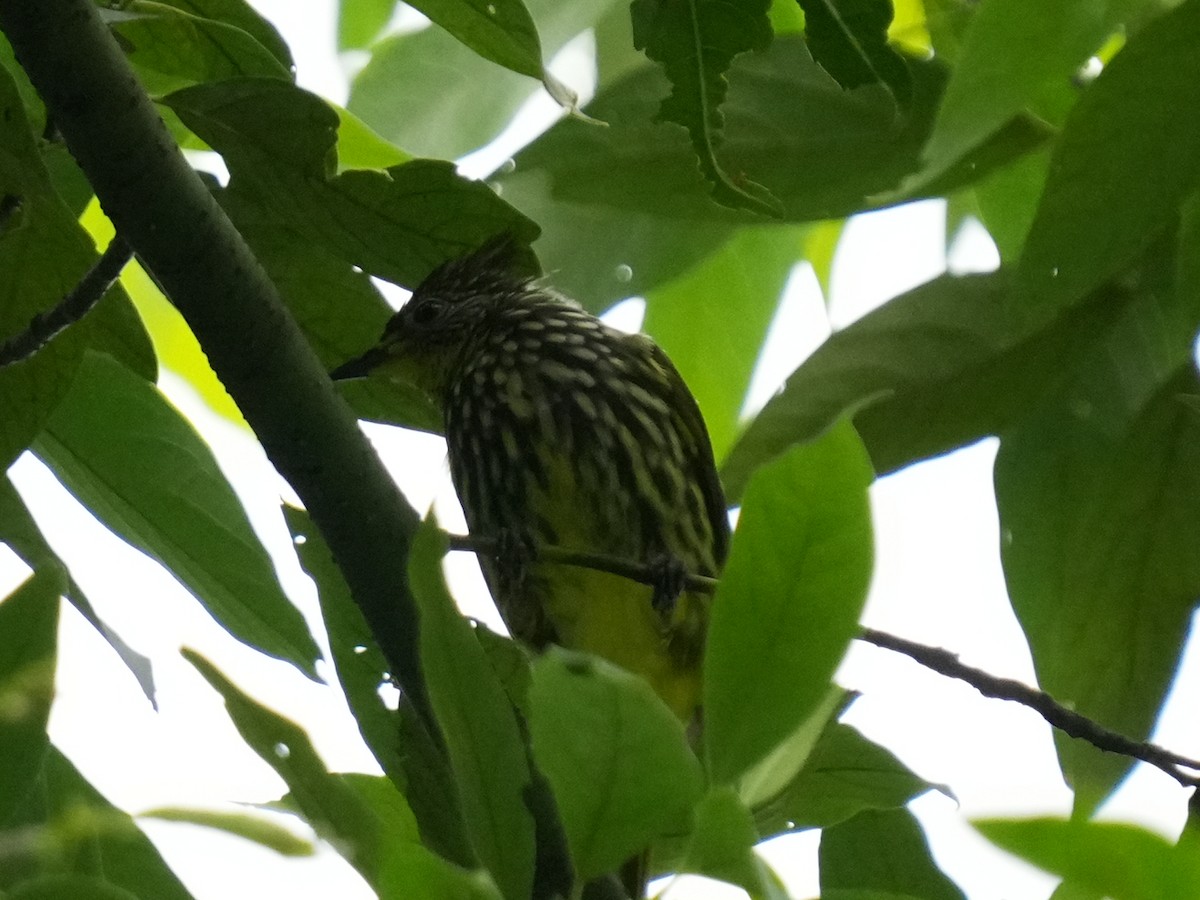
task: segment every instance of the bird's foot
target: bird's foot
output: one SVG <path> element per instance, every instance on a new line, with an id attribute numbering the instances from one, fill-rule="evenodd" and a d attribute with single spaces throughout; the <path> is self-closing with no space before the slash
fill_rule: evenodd
<path id="1" fill-rule="evenodd" d="M 665 623 L 670 623 L 675 609 L 676 603 L 686 584 L 687 570 L 682 560 L 672 554 L 663 553 L 651 558 L 648 563 L 653 585 L 652 606 Z"/>

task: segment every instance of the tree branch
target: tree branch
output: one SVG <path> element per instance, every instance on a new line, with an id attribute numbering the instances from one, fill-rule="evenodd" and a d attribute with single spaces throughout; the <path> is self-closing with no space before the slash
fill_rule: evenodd
<path id="1" fill-rule="evenodd" d="M 1086 741 L 1101 750 L 1140 760 L 1160 769 L 1184 786 L 1200 786 L 1200 762 L 1177 754 L 1151 743 L 1132 740 L 1062 705 L 1048 694 L 1011 679 L 1001 678 L 964 664 L 951 651 L 924 645 L 869 628 L 863 628 L 857 639 L 904 655 L 937 673 L 966 682 L 986 697 L 1017 702 L 1037 712 L 1048 724 L 1072 737 Z M 547 545 L 538 545 L 535 550 L 538 560 L 604 571 L 644 584 L 653 585 L 655 573 L 652 567 L 623 558 Z M 494 556 L 498 551 L 498 541 L 486 538 L 450 535 L 450 549 Z M 715 593 L 719 579 L 688 573 L 686 577 L 686 589 L 709 594 Z"/>
<path id="2" fill-rule="evenodd" d="M 53 308 L 34 317 L 27 328 L 0 345 L 0 368 L 22 361 L 32 356 L 63 330 L 83 317 L 102 299 L 132 257 L 132 248 L 117 234 L 94 265 L 67 296 Z"/>
<path id="3" fill-rule="evenodd" d="M 0 0 L 0 25 L 66 143 L 95 190 L 108 216 L 177 306 L 274 465 L 297 492 L 329 546 L 402 691 L 431 727 L 433 719 L 418 658 L 416 607 L 410 593 L 406 566 L 409 542 L 419 518 L 397 490 L 251 251 L 175 144 L 90 0 Z"/>

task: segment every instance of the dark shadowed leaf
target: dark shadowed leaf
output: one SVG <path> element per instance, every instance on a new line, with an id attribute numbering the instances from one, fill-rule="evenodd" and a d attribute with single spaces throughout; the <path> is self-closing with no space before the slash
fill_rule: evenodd
<path id="1" fill-rule="evenodd" d="M 882 811 L 865 811 L 842 823 L 825 829 L 822 833 L 819 858 L 822 900 L 949 900 L 965 900 L 964 893 L 938 869 L 931 857 L 926 839 L 913 815 L 904 808 Z"/>
<path id="2" fill-rule="evenodd" d="M 902 107 L 911 99 L 912 83 L 905 58 L 889 46 L 887 34 L 894 14 L 891 0 L 804 0 L 800 3 L 805 15 L 805 35 L 815 60 L 845 88 L 850 89 L 878 82 L 887 86 Z"/>
<path id="3" fill-rule="evenodd" d="M 351 170 L 335 174 L 338 114 L 322 100 L 284 81 L 250 79 L 200 85 L 171 94 L 166 101 L 191 128 L 223 156 L 231 172 L 231 184 L 251 190 L 260 200 L 299 231 L 366 272 L 412 288 L 439 263 L 474 248 L 488 238 L 507 231 L 526 243 L 538 234 L 537 226 L 499 199 L 486 185 L 459 177 L 451 163 L 431 160 L 414 160 L 382 170 Z"/>
<path id="4" fill-rule="evenodd" d="M 750 51 L 762 51 L 770 44 L 772 33 L 768 16 L 769 0 L 699 0 L 685 4 L 660 0 L 632 0 L 633 43 L 651 59 L 661 65 L 671 85 L 670 95 L 662 101 L 656 119 L 684 126 L 691 139 L 691 145 L 714 200 L 724 205 L 773 217 L 782 215 L 782 207 L 769 191 L 738 170 L 728 171 L 714 151 L 723 140 L 724 116 L 722 109 L 728 87 L 726 75 L 735 56 Z"/>
<path id="5" fill-rule="evenodd" d="M 270 559 L 252 529 L 241 504 L 221 472 L 209 447 L 157 389 L 106 356 L 88 353 L 76 382 L 35 444 L 37 454 L 78 499 L 118 535 L 168 568 L 233 636 L 266 653 L 289 661 L 313 679 L 319 651 L 302 617 L 281 590 Z"/>
<path id="6" fill-rule="evenodd" d="M 689 747 L 682 726 L 644 680 L 592 657 L 554 650 L 535 661 L 529 698 L 531 739 L 538 766 L 553 788 L 578 877 L 586 880 L 612 870 L 660 836 L 688 832 L 692 808 L 703 792 L 702 766 Z"/>
<path id="7" fill-rule="evenodd" d="M 863 446 L 848 422 L 841 422 L 816 441 L 794 448 L 755 474 L 747 491 L 729 559 L 715 599 L 705 663 L 705 749 L 711 777 L 718 783 L 730 783 L 761 759 L 811 715 L 827 693 L 831 677 L 856 631 L 872 568 L 873 546 L 867 489 L 874 476 Z"/>

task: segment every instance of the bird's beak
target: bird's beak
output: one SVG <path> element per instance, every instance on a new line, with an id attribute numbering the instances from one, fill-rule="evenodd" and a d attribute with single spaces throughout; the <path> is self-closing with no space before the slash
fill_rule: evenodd
<path id="1" fill-rule="evenodd" d="M 358 379 L 367 377 L 374 369 L 387 360 L 388 356 L 385 350 L 380 346 L 375 346 L 361 355 L 342 364 L 330 372 L 330 378 L 335 381 Z"/>

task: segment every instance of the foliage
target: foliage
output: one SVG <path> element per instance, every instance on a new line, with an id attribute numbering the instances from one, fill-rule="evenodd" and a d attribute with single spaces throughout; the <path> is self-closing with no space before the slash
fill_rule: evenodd
<path id="1" fill-rule="evenodd" d="M 523 898 L 550 885 L 573 890 L 649 846 L 656 872 L 699 872 L 738 884 L 756 898 L 784 897 L 780 880 L 751 848 L 777 833 L 820 828 L 823 896 L 957 898 L 905 804 L 932 786 L 839 719 L 846 703 L 832 676 L 855 633 L 873 567 L 868 487 L 875 478 L 992 435 L 1001 441 L 994 474 L 1007 586 L 1043 688 L 1075 709 L 1138 740 L 1148 737 L 1173 680 L 1200 588 L 1200 424 L 1193 350 L 1200 322 L 1200 1 L 906 0 L 905 17 L 924 26 L 898 35 L 889 0 L 578 0 L 423 0 L 428 29 L 389 33 L 392 0 L 341 0 L 340 45 L 366 54 L 344 109 L 297 86 L 287 44 L 245 0 L 131 0 L 101 13 L 179 144 L 219 152 L 231 178 L 210 188 L 270 274 L 323 366 L 348 358 L 376 337 L 390 310 L 370 276 L 411 288 L 437 264 L 504 230 L 530 242 L 559 287 L 595 311 L 634 294 L 647 298 L 646 327 L 669 351 L 709 419 L 730 500 L 743 507 L 708 638 L 703 739 L 694 745 L 645 685 L 596 660 L 555 652 L 536 659 L 457 614 L 441 577 L 442 535 L 431 521 L 421 528 L 408 564 L 437 735 L 424 731 L 417 708 L 379 700 L 388 665 L 319 534 L 302 511 L 285 511 L 302 562 L 317 584 L 333 668 L 382 777 L 329 773 L 301 728 L 251 698 L 202 656 L 188 658 L 221 696 L 241 736 L 288 784 L 283 804 L 341 852 L 380 896 Z M 267 553 L 203 439 L 154 385 L 161 367 L 211 393 L 202 361 L 164 340 L 152 284 L 131 280 L 29 360 L 0 370 L 0 453 L 7 465 L 28 449 L 107 527 L 163 564 L 234 637 L 315 677 L 319 643 L 280 585 Z M 20 896 L 188 897 L 187 891 L 129 817 L 94 790 L 47 738 L 60 595 L 81 610 L 153 695 L 148 663 L 105 626 L 36 526 L 28 499 L 0 483 L 0 538 L 34 573 L 0 604 L 0 891 Z M 997 273 L 947 274 L 896 297 L 831 337 L 749 423 L 737 422 L 752 371 L 791 268 L 804 261 L 824 272 L 840 219 L 921 197 L 943 197 L 983 222 L 1001 253 Z M 0 339 L 14 334 L 70 290 L 96 257 L 81 215 L 92 196 L 9 45 L 0 40 Z M 1195 858 L 1139 830 L 1086 821 L 1128 772 L 1128 761 L 1061 738 L 1062 773 L 1075 790 L 1075 822 L 981 823 L 982 834 L 1094 896 L 1190 897 Z M 489 143 L 543 85 L 569 112 L 483 183 L 462 177 L 450 160 Z M 343 395 L 360 417 L 432 432 L 440 425 L 424 398 L 377 385 L 348 385 Z M 584 117 L 544 63 L 575 35 L 594 32 L 598 80 Z M 303 853 L 306 848 L 251 817 L 161 812 Z"/>

